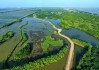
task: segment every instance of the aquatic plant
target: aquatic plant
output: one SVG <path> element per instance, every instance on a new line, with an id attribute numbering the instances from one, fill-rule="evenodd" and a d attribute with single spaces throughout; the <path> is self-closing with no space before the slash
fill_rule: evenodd
<path id="1" fill-rule="evenodd" d="M 14 32 L 12 31 L 7 32 L 5 35 L 3 35 L 0 41 L 0 45 L 1 44 L 10 39 L 14 36 Z"/>

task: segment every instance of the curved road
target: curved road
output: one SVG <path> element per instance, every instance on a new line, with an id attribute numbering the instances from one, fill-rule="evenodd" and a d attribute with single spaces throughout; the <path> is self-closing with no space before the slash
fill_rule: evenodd
<path id="1" fill-rule="evenodd" d="M 40 21 L 48 22 L 53 28 L 57 30 L 59 35 L 62 37 L 63 37 L 69 41 L 71 45 L 70 48 L 67 61 L 66 65 L 65 70 L 71 70 L 73 61 L 74 53 L 74 42 L 68 37 L 62 34 L 61 33 L 62 29 L 57 28 L 56 26 L 49 21 L 37 18 L 36 19 L 42 20 Z"/>

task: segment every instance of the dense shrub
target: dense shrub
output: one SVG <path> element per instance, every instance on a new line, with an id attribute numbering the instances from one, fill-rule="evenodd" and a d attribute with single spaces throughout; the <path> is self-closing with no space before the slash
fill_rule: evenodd
<path id="1" fill-rule="evenodd" d="M 45 18 L 46 17 L 54 19 L 61 19 L 61 23 L 60 21 L 59 25 L 67 29 L 71 28 L 72 27 L 73 27 L 86 32 L 89 34 L 94 36 L 99 39 L 99 23 L 98 25 L 99 19 L 99 15 L 96 15 L 84 12 L 76 11 L 78 10 L 71 11 L 67 10 L 69 11 L 61 9 L 60 10 L 58 9 L 53 9 L 55 10 L 51 9 L 50 10 L 48 9 L 44 10 L 38 10 L 36 13 L 37 17 L 40 18 Z"/>
<path id="2" fill-rule="evenodd" d="M 72 39 L 74 42 L 82 45 L 86 47 L 83 48 L 89 48 L 87 47 L 91 46 L 91 44 L 77 39 Z"/>
<path id="3" fill-rule="evenodd" d="M 28 56 L 31 50 L 31 45 L 28 43 L 27 42 L 24 46 L 24 48 L 23 48 L 16 53 L 14 57 L 14 60 L 20 59 L 24 58 Z"/>
<path id="4" fill-rule="evenodd" d="M 56 62 L 62 58 L 63 58 L 68 49 L 68 47 L 66 46 L 64 47 L 59 51 L 60 52 L 54 55 L 51 55 L 37 60 L 33 62 L 29 62 L 28 64 L 25 64 L 21 66 L 14 67 L 10 70 L 31 70 L 35 68 L 44 67 L 42 66 L 48 65 L 54 62 Z"/>
<path id="5" fill-rule="evenodd" d="M 91 47 L 91 45 L 88 49 L 88 51 L 84 54 L 79 63 L 77 66 L 76 70 L 98 70 L 99 68 L 99 57 L 98 59 L 99 53 L 99 47 Z"/>

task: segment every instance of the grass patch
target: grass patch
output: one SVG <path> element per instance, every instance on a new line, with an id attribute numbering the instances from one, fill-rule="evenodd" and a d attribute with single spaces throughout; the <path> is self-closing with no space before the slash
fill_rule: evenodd
<path id="1" fill-rule="evenodd" d="M 60 40 L 53 40 L 55 39 L 50 36 L 46 36 L 45 40 L 41 45 L 44 52 L 47 52 L 47 50 L 50 45 L 54 47 L 62 46 L 63 44 L 63 40 L 59 39 Z"/>

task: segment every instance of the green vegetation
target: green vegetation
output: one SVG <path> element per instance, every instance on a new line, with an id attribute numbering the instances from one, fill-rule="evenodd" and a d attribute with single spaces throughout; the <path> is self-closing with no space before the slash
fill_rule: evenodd
<path id="1" fill-rule="evenodd" d="M 27 37 L 26 33 L 22 33 L 23 41 L 27 41 L 28 38 Z"/>
<path id="2" fill-rule="evenodd" d="M 29 55 L 31 51 L 31 47 L 29 43 L 27 43 L 23 46 L 25 47 L 23 48 L 16 53 L 14 57 L 14 60 L 25 58 Z"/>
<path id="3" fill-rule="evenodd" d="M 9 63 L 8 62 L 11 57 L 18 46 L 22 46 L 23 43 L 29 39 L 27 38 L 28 36 L 26 35 L 27 34 L 22 32 L 22 27 L 28 24 L 27 22 L 26 23 L 19 27 L 19 30 L 20 30 L 21 40 L 15 45 L 14 49 L 11 52 L 7 58 L 5 62 L 5 66 L 9 67 Z M 16 56 L 13 58 L 17 60 L 17 59 L 20 59 L 26 57 L 25 54 L 28 53 L 26 52 L 29 49 L 27 48 L 29 46 L 28 44 L 27 45 L 25 45 L 26 48 L 23 49 L 24 49 L 19 51 L 19 53 L 16 54 Z M 21 44 L 21 45 L 20 45 Z M 27 46 L 27 47 L 26 46 Z M 27 49 L 27 50 L 26 50 Z M 22 56 L 23 55 L 23 56 Z"/>
<path id="4" fill-rule="evenodd" d="M 19 22 L 21 22 L 22 20 L 23 19 L 33 14 L 34 12 L 33 12 L 34 10 L 31 10 L 31 13 L 30 13 L 30 10 L 29 11 L 28 10 L 26 10 L 24 12 L 20 10 L 20 13 L 19 13 L 19 11 L 16 12 L 15 10 L 14 14 L 12 13 L 12 15 L 8 15 L 6 17 L 8 17 L 8 16 L 12 16 L 10 17 L 11 20 L 12 18 L 16 19 L 15 21 L 13 21 L 1 27 L 0 30 L 1 28 L 4 28 L 12 25 Z M 26 12 L 28 12 L 26 13 Z M 20 13 L 22 13 L 20 14 Z M 15 15 L 13 16 L 13 15 Z M 17 13 L 17 14 L 16 13 Z M 16 14 L 16 15 L 15 14 Z M 5 16 L 4 17 L 5 17 Z M 18 17 L 19 16 L 19 17 Z M 9 20 L 9 19 L 8 20 Z"/>
<path id="5" fill-rule="evenodd" d="M 31 31 L 33 30 L 29 29 L 30 31 L 26 33 L 25 33 L 23 29 L 28 23 L 26 18 L 26 22 L 20 26 L 19 27 L 20 35 L 21 39 L 17 41 L 17 36 L 16 38 L 16 42 L 14 43 L 15 46 L 11 45 L 11 46 L 7 52 L 9 54 L 6 54 L 0 58 L 0 59 L 4 60 L 4 69 L 8 68 L 10 70 L 33 70 L 35 68 L 39 68 L 50 64 L 54 62 L 58 62 L 58 60 L 59 60 L 65 56 L 68 50 L 68 47 L 66 46 L 62 46 L 64 45 L 63 39 L 61 39 L 57 37 L 46 36 L 44 40 L 43 38 L 46 34 L 47 36 L 47 33 L 50 34 L 48 33 L 59 35 L 56 33 L 58 32 L 53 29 L 54 30 L 50 30 L 52 28 L 48 25 L 40 27 L 45 31 L 43 33 L 42 30 L 40 34 L 39 30 L 36 34 L 35 30 Z M 28 17 L 33 17 L 33 15 L 35 19 L 36 15 L 38 18 L 46 18 L 46 17 L 54 19 L 59 19 L 62 21 L 58 24 L 61 26 L 65 28 L 65 29 L 69 29 L 73 27 L 74 28 L 81 30 L 99 39 L 99 15 L 92 14 L 84 12 L 76 11 L 78 10 L 72 11 L 60 9 L 38 9 L 40 10 L 34 9 L 32 13 L 27 16 Z M 98 59 L 99 53 L 99 47 L 92 47 L 89 43 L 82 41 L 81 41 L 77 39 L 72 39 L 73 41 L 77 43 L 85 46 L 84 49 L 84 53 L 82 49 L 81 50 L 79 54 L 77 52 L 77 55 L 78 57 L 74 56 L 78 59 L 73 59 L 75 60 L 79 59 L 80 61 L 76 63 L 75 62 L 75 66 L 77 63 L 76 70 L 98 70 L 99 68 L 99 57 Z M 0 45 L 6 41 L 10 39 L 14 36 L 14 32 L 10 31 L 3 35 L 2 38 L 0 40 Z M 19 19 L 8 24 L 6 24 L 2 27 L 0 29 L 5 27 L 9 27 L 9 26 L 18 22 L 21 22 L 23 18 L 27 17 L 26 16 L 24 17 Z M 30 43 L 32 44 L 25 42 L 29 39 L 27 38 L 32 38 L 28 40 L 33 43 L 35 44 Z M 34 23 L 39 20 L 32 19 L 34 20 L 32 22 Z M 49 31 L 50 32 L 45 33 L 47 28 Z M 54 52 L 48 50 L 53 50 L 51 49 L 55 48 Z M 1 60 L 0 67 L 1 69 L 2 63 L 2 62 Z M 28 37 L 27 33 L 29 33 L 30 37 Z M 39 23 L 44 23 L 40 21 L 39 21 Z M 4 50 L 1 48 L 1 52 Z M 79 52 L 79 50 L 77 47 L 77 51 Z M 86 49 L 88 51 L 85 53 Z M 64 43 L 67 44 L 68 44 L 68 42 Z M 79 57 L 78 55 L 82 54 Z M 7 59 L 5 56 L 8 56 Z M 11 44 L 7 44 L 8 46 Z M 13 29 L 13 26 L 12 28 L 9 29 Z M 4 59 L 1 58 L 5 57 Z M 33 26 L 35 27 L 36 26 L 32 25 Z M 42 36 L 37 36 L 40 35 Z M 5 49 L 7 48 L 2 48 Z M 29 19 L 28 21 L 30 21 Z M 16 28 L 15 30 L 17 30 Z M 54 36 L 53 34 L 52 36 Z M 40 44 L 41 42 L 41 46 Z M 42 51 L 43 49 L 43 53 Z M 12 22 L 12 19 L 11 20 Z M 31 26 L 30 27 L 31 29 Z M 35 43 L 36 42 L 38 43 Z M 13 49 L 10 49 L 11 48 Z M 9 51 L 11 52 L 8 52 Z M 16 67 L 13 67 L 14 66 Z M 15 44 L 16 43 L 16 45 Z"/>
<path id="6" fill-rule="evenodd" d="M 14 67 L 10 70 L 31 70 L 35 68 L 39 68 L 44 66 L 47 65 L 52 64 L 50 63 L 56 62 L 62 58 L 63 58 L 66 53 L 67 53 L 68 47 L 66 46 L 64 47 L 59 51 L 60 52 L 54 55 L 51 55 L 37 60 L 33 62 L 29 62 L 28 64 L 25 64 L 21 66 Z"/>
<path id="7" fill-rule="evenodd" d="M 0 40 L 0 44 L 1 44 L 10 39 L 14 36 L 14 32 L 12 31 L 7 32 L 4 36 L 3 34 L 3 36 Z"/>
<path id="8" fill-rule="evenodd" d="M 24 24 L 19 27 L 19 28 L 21 31 L 22 27 L 26 26 L 28 24 L 27 20 Z"/>
<path id="9" fill-rule="evenodd" d="M 99 68 L 99 56 L 98 58 L 99 54 L 99 47 L 90 47 L 87 52 L 87 53 L 84 54 L 77 67 L 77 70 L 98 70 Z"/>
<path id="10" fill-rule="evenodd" d="M 26 26 L 28 23 L 29 22 L 25 22 L 25 24 L 24 24 L 19 27 L 21 38 L 21 44 L 23 44 L 26 40 L 27 42 L 28 38 L 27 34 L 22 32 L 22 27 Z"/>
<path id="11" fill-rule="evenodd" d="M 21 19 L 17 19 L 17 20 L 5 25 L 2 27 L 1 28 L 7 27 L 18 22 L 19 22 L 23 21 Z"/>
<path id="12" fill-rule="evenodd" d="M 67 29 L 71 28 L 72 27 L 73 27 L 86 32 L 91 35 L 92 35 L 97 38 L 99 39 L 99 22 L 98 24 L 99 20 L 99 16 L 97 15 L 84 12 L 76 11 L 78 10 L 71 11 L 61 10 L 63 9 L 57 10 L 49 10 L 45 9 L 47 10 L 38 10 L 36 13 L 37 17 L 39 18 L 43 18 L 48 17 L 49 18 L 56 19 L 60 18 L 61 19 L 61 23 L 59 23 L 59 25 Z"/>
<path id="13" fill-rule="evenodd" d="M 99 53 L 99 47 L 92 47 L 91 44 L 75 39 L 72 39 L 73 41 L 83 45 L 85 46 L 85 49 L 86 47 L 88 51 L 86 52 L 80 60 L 76 68 L 76 70 L 98 70 L 99 68 L 99 57 L 98 59 Z"/>
<path id="14" fill-rule="evenodd" d="M 22 34 L 21 39 L 22 37 L 21 41 L 22 39 L 21 44 L 22 44 L 28 40 L 28 38 L 27 34 L 22 32 Z"/>
<path id="15" fill-rule="evenodd" d="M 87 43 L 77 39 L 72 39 L 73 41 L 86 47 L 83 48 L 89 48 L 87 47 L 92 45 L 89 43 Z"/>
<path id="16" fill-rule="evenodd" d="M 62 46 L 63 44 L 63 40 L 58 39 L 60 40 L 53 40 L 55 39 L 50 36 L 46 36 L 46 37 L 45 41 L 41 44 L 42 47 L 44 52 L 47 52 L 47 50 L 49 46 L 50 45 L 54 47 Z"/>

